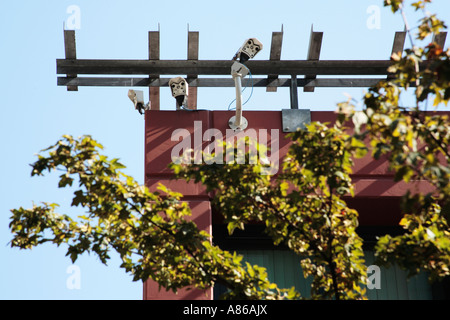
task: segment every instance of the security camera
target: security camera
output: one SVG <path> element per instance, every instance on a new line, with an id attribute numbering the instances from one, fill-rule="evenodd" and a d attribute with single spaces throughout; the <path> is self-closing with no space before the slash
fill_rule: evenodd
<path id="1" fill-rule="evenodd" d="M 247 76 L 249 69 L 245 66 L 245 62 L 254 57 L 258 52 L 262 50 L 263 46 L 256 38 L 250 38 L 245 41 L 232 60 L 240 60 L 234 62 L 231 68 L 231 74 L 233 78 L 235 83 L 236 97 L 236 115 L 229 120 L 229 127 L 235 131 L 241 131 L 245 129 L 248 125 L 248 121 L 242 115 L 242 86 L 241 82 L 243 77 Z"/>
<path id="2" fill-rule="evenodd" d="M 180 77 L 178 77 L 170 79 L 169 84 L 172 94 L 172 96 L 176 99 L 177 103 L 177 109 L 187 104 L 188 90 L 188 84 L 184 78 Z"/>
<path id="3" fill-rule="evenodd" d="M 262 43 L 255 38 L 248 38 L 244 43 L 235 55 L 234 60 L 239 59 L 240 63 L 244 63 L 250 59 L 254 58 L 254 57 L 257 53 L 263 49 L 263 47 Z"/>
<path id="4" fill-rule="evenodd" d="M 128 92 L 128 96 L 133 103 L 136 110 L 138 110 L 140 114 L 144 114 L 144 110 L 149 110 L 150 108 L 149 104 L 145 105 L 143 91 L 137 90 L 131 90 L 131 88 Z"/>

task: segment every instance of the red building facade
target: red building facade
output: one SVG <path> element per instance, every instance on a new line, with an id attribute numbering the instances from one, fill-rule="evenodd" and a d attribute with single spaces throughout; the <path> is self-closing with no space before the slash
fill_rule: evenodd
<path id="1" fill-rule="evenodd" d="M 181 141 L 180 136 L 173 138 L 173 133 L 178 129 L 183 129 L 184 135 L 190 134 L 192 149 L 195 143 L 201 143 L 203 149 L 212 142 L 203 140 L 203 135 L 207 129 L 217 129 L 225 136 L 228 125 L 228 121 L 235 113 L 231 111 L 166 111 L 152 110 L 145 113 L 145 183 L 152 190 L 156 190 L 158 183 L 162 183 L 171 189 L 184 194 L 184 200 L 189 202 L 192 212 L 192 218 L 200 228 L 212 234 L 218 234 L 221 224 L 220 213 L 212 210 L 210 196 L 201 185 L 173 179 L 173 175 L 168 165 L 172 160 L 172 150 Z M 373 240 L 377 234 L 384 234 L 396 229 L 401 218 L 399 203 L 400 198 L 411 186 L 401 182 L 394 182 L 392 173 L 388 169 L 388 163 L 384 158 L 376 161 L 368 156 L 355 161 L 353 180 L 355 187 L 355 196 L 346 199 L 349 206 L 358 210 L 360 219 L 360 228 L 368 241 Z M 280 164 L 289 147 L 290 142 L 283 131 L 281 111 L 246 111 L 243 115 L 248 121 L 247 130 L 253 129 L 258 133 L 261 128 L 267 136 L 267 146 L 277 145 L 279 151 L 278 160 Z M 176 294 L 159 289 L 157 284 L 152 281 L 147 281 L 144 286 L 144 299 L 213 299 L 213 289 L 203 292 L 188 289 L 182 290 Z M 311 113 L 311 121 L 316 121 L 333 123 L 336 119 L 335 112 L 317 111 Z M 413 186 L 425 192 L 432 189 L 426 182 L 418 182 Z"/>

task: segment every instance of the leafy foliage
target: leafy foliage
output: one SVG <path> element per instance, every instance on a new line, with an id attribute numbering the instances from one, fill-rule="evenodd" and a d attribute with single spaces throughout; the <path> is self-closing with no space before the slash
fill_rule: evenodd
<path id="1" fill-rule="evenodd" d="M 426 6 L 431 0 L 413 2 L 413 7 L 424 12 L 424 18 L 419 21 L 418 32 L 413 38 L 411 30 L 407 30 L 412 43 L 412 48 L 392 55 L 392 65 L 388 70 L 393 73 L 392 79 L 381 81 L 366 93 L 364 99 L 365 108 L 362 112 L 364 121 L 358 124 L 363 129 L 357 130 L 359 139 L 369 139 L 375 160 L 384 154 L 388 156 L 391 170 L 395 173 L 395 179 L 404 181 L 412 185 L 419 181 L 426 181 L 433 190 L 427 193 L 409 192 L 404 195 L 403 208 L 405 215 L 401 222 L 405 230 L 405 235 L 395 237 L 387 236 L 380 239 L 377 245 L 378 263 L 388 264 L 394 260 L 414 275 L 422 269 L 429 271 L 431 279 L 440 279 L 450 275 L 449 267 L 450 259 L 450 230 L 448 224 L 450 216 L 450 171 L 449 166 L 450 160 L 449 145 L 450 131 L 448 116 L 430 111 L 428 106 L 431 101 L 434 107 L 447 105 L 450 98 L 450 54 L 433 41 L 422 49 L 414 44 L 428 38 L 446 28 L 445 24 L 434 15 L 427 13 Z M 401 96 L 408 93 L 414 87 L 415 106 L 401 106 Z M 342 117 L 353 120 L 356 113 L 348 102 L 341 105 Z M 402 0 L 391 1 L 385 0 L 385 4 L 391 7 L 393 12 L 400 11 L 405 20 Z"/>
<path id="2" fill-rule="evenodd" d="M 363 98 L 364 108 L 357 111 L 351 99 L 338 105 L 338 121 L 334 124 L 311 123 L 306 129 L 291 134 L 292 144 L 283 162 L 281 173 L 273 177 L 264 173 L 267 165 L 247 152 L 247 161 L 222 164 L 195 165 L 170 164 L 178 178 L 201 183 L 214 193 L 214 203 L 223 215 L 231 234 L 236 228 L 243 229 L 250 222 L 262 223 L 275 245 L 285 245 L 299 256 L 305 276 L 312 277 L 312 298 L 339 299 L 360 299 L 365 297 L 366 271 L 363 258 L 362 239 L 357 235 L 358 213 L 346 205 L 343 196 L 354 194 L 351 178 L 353 159 L 367 155 L 376 159 L 386 155 L 396 180 L 413 185 L 419 181 L 426 181 L 432 189 L 429 193 L 409 192 L 403 196 L 403 218 L 400 223 L 406 232 L 400 236 L 386 236 L 379 238 L 376 249 L 379 264 L 397 263 L 413 275 L 422 270 L 428 271 L 432 280 L 450 276 L 450 217 L 449 120 L 447 116 L 428 110 L 430 102 L 435 107 L 448 104 L 450 97 L 450 54 L 433 41 L 422 48 L 415 45 L 415 41 L 422 41 L 445 28 L 445 24 L 425 10 L 430 0 L 412 2 L 414 9 L 424 12 L 424 18 L 420 20 L 414 40 L 410 29 L 411 48 L 392 55 L 391 76 L 369 89 Z M 224 284 L 229 290 L 225 298 L 272 299 L 299 298 L 301 294 L 292 289 L 284 291 L 268 281 L 265 268 L 242 263 L 242 257 L 213 245 L 209 234 L 200 231 L 189 218 L 190 210 L 179 194 L 160 186 L 160 192 L 153 193 L 119 170 L 125 167 L 116 159 L 111 160 L 100 153 L 102 146 L 88 135 L 77 139 L 65 135 L 61 140 L 41 153 L 32 167 L 32 176 L 40 176 L 47 172 L 60 171 L 59 188 L 78 186 L 71 205 L 85 208 L 88 214 L 74 219 L 69 216 L 56 213 L 58 204 L 47 203 L 27 209 L 13 209 L 10 226 L 13 236 L 11 246 L 28 249 L 47 242 L 67 246 L 67 255 L 74 261 L 84 252 L 95 252 L 103 263 L 108 262 L 110 249 L 116 251 L 122 259 L 122 267 L 137 280 L 153 279 L 166 289 L 176 290 L 188 286 L 205 289 L 217 283 Z M 394 13 L 400 12 L 407 26 L 402 0 L 383 0 Z M 413 90 L 415 106 L 401 105 L 401 97 Z M 247 141 L 247 148 L 265 148 L 252 141 Z M 352 122 L 354 131 L 345 127 Z M 227 150 L 237 151 L 224 144 Z"/>
<path id="3" fill-rule="evenodd" d="M 234 163 L 223 165 L 193 165 L 171 164 L 172 168 L 179 178 L 203 183 L 209 191 L 215 191 L 214 204 L 218 207 L 228 226 L 230 234 L 236 228 L 244 229 L 247 223 L 258 222 L 265 224 L 267 234 L 271 236 L 275 245 L 282 244 L 287 246 L 302 258 L 301 264 L 305 277 L 313 276 L 312 294 L 313 298 L 323 298 L 348 299 L 361 298 L 365 295 L 362 289 L 366 282 L 366 270 L 363 259 L 362 242 L 355 231 L 358 224 L 356 211 L 348 208 L 341 197 L 353 191 L 350 176 L 353 156 L 365 154 L 366 148 L 364 143 L 344 133 L 339 124 L 331 127 L 318 123 L 313 123 L 305 131 L 297 131 L 291 135 L 293 144 L 284 160 L 282 173 L 274 179 L 261 173 L 264 169 L 264 164 L 259 161 L 254 165 Z M 249 148 L 263 148 L 254 141 L 248 141 Z"/>
<path id="4" fill-rule="evenodd" d="M 175 291 L 180 288 L 190 286 L 205 289 L 218 282 L 229 288 L 227 298 L 270 299 L 277 299 L 296 296 L 296 292 L 280 291 L 275 284 L 268 282 L 265 269 L 255 266 L 241 264 L 242 257 L 222 250 L 212 245 L 210 235 L 198 229 L 194 222 L 189 220 L 190 210 L 187 204 L 180 200 L 181 195 L 173 192 L 161 185 L 160 190 L 164 197 L 159 192 L 153 193 L 119 170 L 125 167 L 116 159 L 110 160 L 99 152 L 103 147 L 89 136 L 84 136 L 77 140 L 65 135 L 61 140 L 44 151 L 48 152 L 47 156 L 40 155 L 38 160 L 32 165 L 32 175 L 43 175 L 45 171 L 62 171 L 59 182 L 61 188 L 70 186 L 77 180 L 80 188 L 75 191 L 72 206 L 80 206 L 87 209 L 88 215 L 79 217 L 79 222 L 69 216 L 56 213 L 57 204 L 45 204 L 28 209 L 21 208 L 12 210 L 10 228 L 14 235 L 11 246 L 28 249 L 47 242 L 68 245 L 67 254 L 74 263 L 80 254 L 87 252 L 94 252 L 104 264 L 108 262 L 110 249 L 116 250 L 122 260 L 122 267 L 133 275 L 135 281 L 140 280 L 144 281 L 151 278 L 167 289 Z"/>

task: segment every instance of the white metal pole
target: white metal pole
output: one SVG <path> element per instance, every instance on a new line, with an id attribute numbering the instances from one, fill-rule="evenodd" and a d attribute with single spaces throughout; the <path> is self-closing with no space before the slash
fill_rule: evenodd
<path id="1" fill-rule="evenodd" d="M 234 124 L 238 129 L 241 125 L 242 119 L 242 78 L 241 74 L 237 73 L 236 72 L 233 76 L 235 82 L 236 96 L 236 111 L 235 124 Z"/>

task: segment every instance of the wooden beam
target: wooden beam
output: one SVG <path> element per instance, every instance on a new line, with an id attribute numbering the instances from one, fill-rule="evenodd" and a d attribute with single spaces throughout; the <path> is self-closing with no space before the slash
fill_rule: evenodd
<path id="1" fill-rule="evenodd" d="M 319 60 L 322 42 L 323 36 L 323 32 L 314 32 L 312 26 L 311 29 L 310 39 L 307 57 L 307 60 L 312 61 L 317 61 Z M 315 87 L 312 86 L 308 87 L 304 87 L 303 90 L 305 92 L 314 92 L 314 88 Z M 305 75 L 305 79 L 316 79 L 316 75 L 312 74 L 308 75 Z"/>
<path id="2" fill-rule="evenodd" d="M 77 59 L 76 50 L 76 41 L 75 30 L 64 30 L 64 34 L 65 54 L 65 58 L 73 60 Z M 68 86 L 66 91 L 78 91 L 78 87 L 76 86 Z M 78 74 L 74 73 L 69 73 L 68 72 L 67 77 L 71 77 L 76 78 Z"/>
<path id="3" fill-rule="evenodd" d="M 157 31 L 150 31 L 148 35 L 149 51 L 149 62 L 159 61 L 160 57 L 160 34 L 159 30 Z M 149 89 L 149 98 L 151 106 L 150 105 L 151 110 L 160 110 L 160 88 L 151 86 Z M 149 72 L 149 80 L 150 82 L 158 79 L 160 75 Z"/>
<path id="4" fill-rule="evenodd" d="M 153 79 L 136 77 L 132 78 L 100 77 L 79 77 L 75 78 L 63 77 L 58 77 L 57 82 L 58 86 L 68 86 L 73 85 L 77 86 L 122 87 L 148 87 L 152 88 L 159 87 L 168 87 L 170 78 L 161 78 Z M 378 78 L 331 78 L 309 79 L 297 78 L 297 87 L 306 87 L 310 86 L 315 87 L 362 87 L 367 88 L 375 85 L 382 79 Z M 198 78 L 190 81 L 188 86 L 193 87 L 218 88 L 219 87 L 234 87 L 234 83 L 233 79 L 223 78 Z M 272 80 L 265 78 L 253 78 L 252 82 L 254 87 L 265 87 L 269 86 L 282 87 L 291 87 L 291 78 L 279 78 Z M 251 80 L 245 78 L 241 81 L 243 86 L 251 86 Z"/>
<path id="5" fill-rule="evenodd" d="M 292 75 L 291 77 L 290 88 L 290 97 L 291 109 L 297 109 L 299 108 L 298 103 L 298 88 L 297 77 L 296 75 Z"/>
<path id="6" fill-rule="evenodd" d="M 57 59 L 57 72 L 58 74 L 125 75 L 152 75 L 156 76 L 165 75 L 185 74 L 196 75 L 229 75 L 232 61 L 228 60 L 116 60 L 95 60 L 79 59 L 75 60 L 65 59 Z M 387 68 L 393 63 L 389 60 L 321 60 L 317 61 L 305 60 L 283 60 L 279 61 L 261 60 L 251 60 L 246 62 L 247 67 L 250 69 L 253 75 L 267 75 L 271 74 L 282 75 L 381 75 L 388 75 Z M 421 67 L 425 66 L 427 62 L 422 62 Z"/>
<path id="7" fill-rule="evenodd" d="M 281 52 L 283 35 L 283 31 L 279 32 L 273 32 L 272 35 L 270 58 L 271 61 L 279 61 L 281 58 Z M 275 86 L 270 86 L 266 87 L 266 92 L 275 92 L 277 91 L 277 87 Z M 277 79 L 279 75 L 273 74 L 269 74 L 268 77 L 269 80 Z"/>
<path id="8" fill-rule="evenodd" d="M 407 33 L 406 31 L 402 31 L 400 32 L 396 32 L 394 38 L 394 40 L 391 52 L 391 57 L 395 52 L 395 54 L 399 54 L 401 57 L 404 47 L 404 45 Z M 392 79 L 396 76 L 391 74 L 387 76 L 387 79 Z"/>
<path id="9" fill-rule="evenodd" d="M 188 51 L 187 56 L 188 60 L 193 61 L 197 61 L 199 53 L 199 32 L 188 31 Z M 197 87 L 189 86 L 188 93 L 188 109 L 197 109 Z M 199 76 L 195 75 L 187 74 L 187 81 L 195 80 Z"/>
<path id="10" fill-rule="evenodd" d="M 438 34 L 434 34 L 433 37 L 433 42 L 437 43 L 441 48 L 444 48 L 447 34 L 447 32 L 441 32 Z"/>
<path id="11" fill-rule="evenodd" d="M 400 55 L 402 54 L 407 33 L 406 31 L 402 31 L 400 32 L 396 32 L 395 35 L 393 44 L 391 52 L 391 55 L 395 53 L 400 53 Z"/>

